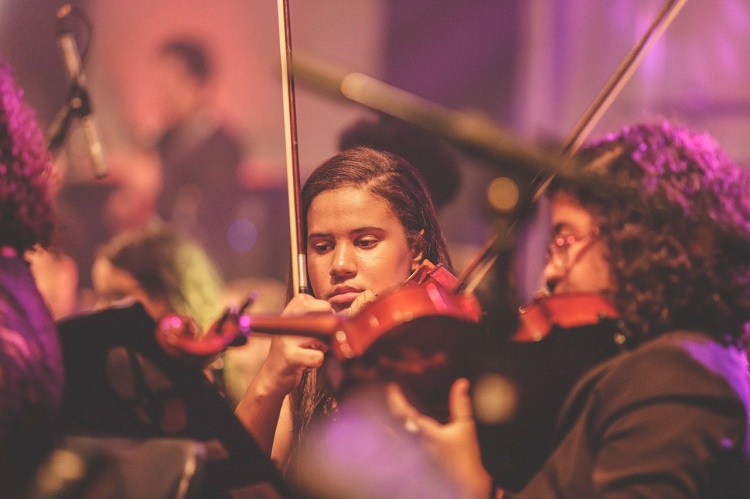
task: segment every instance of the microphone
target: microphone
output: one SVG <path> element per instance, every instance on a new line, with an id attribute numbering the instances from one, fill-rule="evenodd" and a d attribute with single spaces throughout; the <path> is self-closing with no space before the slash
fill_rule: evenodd
<path id="1" fill-rule="evenodd" d="M 91 104 L 85 76 L 82 67 L 81 57 L 72 31 L 69 26 L 67 21 L 72 11 L 71 5 L 67 4 L 57 10 L 57 21 L 58 43 L 61 49 L 66 67 L 72 82 L 71 96 L 68 104 L 70 112 L 76 114 L 80 117 L 96 178 L 107 176 L 107 168 L 104 157 L 104 150 L 99 135 Z M 66 125 L 70 118 L 64 120 Z"/>

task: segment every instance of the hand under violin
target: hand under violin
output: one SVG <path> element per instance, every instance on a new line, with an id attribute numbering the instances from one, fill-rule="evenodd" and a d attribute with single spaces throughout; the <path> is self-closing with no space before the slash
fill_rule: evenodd
<path id="1" fill-rule="evenodd" d="M 462 497 L 489 498 L 492 487 L 492 478 L 483 466 L 469 392 L 469 381 L 465 378 L 460 378 L 451 385 L 449 397 L 449 421 L 443 424 L 430 417 L 420 413 L 414 406 L 409 403 L 398 385 L 392 383 L 388 387 L 386 395 L 389 408 L 393 416 L 402 423 L 404 430 L 417 435 L 419 444 L 431 459 L 456 485 L 462 493 Z"/>

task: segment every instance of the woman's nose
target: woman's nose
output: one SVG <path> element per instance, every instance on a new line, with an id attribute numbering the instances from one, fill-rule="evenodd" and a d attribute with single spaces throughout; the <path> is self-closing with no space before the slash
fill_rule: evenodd
<path id="1" fill-rule="evenodd" d="M 350 243 L 344 243 L 337 246 L 333 253 L 333 259 L 330 273 L 333 276 L 338 276 L 356 274 L 356 261 L 355 248 Z"/>

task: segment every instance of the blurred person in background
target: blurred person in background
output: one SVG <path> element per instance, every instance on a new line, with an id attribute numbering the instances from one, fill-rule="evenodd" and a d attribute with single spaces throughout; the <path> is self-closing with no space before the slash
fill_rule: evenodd
<path id="1" fill-rule="evenodd" d="M 99 249 L 92 270 L 92 275 L 98 308 L 108 306 L 124 299 L 134 299 L 141 302 L 148 313 L 157 321 L 168 313 L 176 313 L 193 318 L 204 331 L 220 316 L 223 309 L 223 283 L 215 266 L 203 249 L 188 237 L 163 224 L 153 224 L 142 228 L 130 230 L 116 236 Z"/>
<path id="2" fill-rule="evenodd" d="M 162 166 L 162 188 L 157 200 L 157 213 L 162 220 L 195 239 L 206 251 L 222 272 L 225 279 L 233 278 L 231 274 L 238 271 L 236 261 L 239 256 L 234 234 L 230 237 L 233 222 L 237 219 L 237 212 L 241 190 L 238 186 L 238 172 L 243 152 L 238 139 L 212 115 L 212 100 L 215 89 L 216 68 L 206 45 L 200 41 L 186 37 L 166 40 L 158 47 L 154 78 L 157 85 L 158 109 L 161 121 L 155 146 Z"/>

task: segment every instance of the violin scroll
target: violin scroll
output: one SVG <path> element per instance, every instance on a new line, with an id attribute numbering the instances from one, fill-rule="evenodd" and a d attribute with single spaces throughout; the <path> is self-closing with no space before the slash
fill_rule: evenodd
<path id="1" fill-rule="evenodd" d="M 447 290 L 453 290 L 458 278 L 448 271 L 442 263 L 435 265 L 426 258 L 419 267 L 409 277 L 404 284 L 405 286 L 418 285 L 424 284 L 428 282 L 433 282 L 441 286 Z"/>
<path id="2" fill-rule="evenodd" d="M 247 342 L 250 331 L 248 320 L 245 315 L 240 313 L 235 309 L 230 308 L 225 313 L 204 335 L 197 323 L 192 318 L 177 314 L 168 314 L 158 321 L 155 333 L 156 341 L 168 355 L 186 360 L 188 363 L 205 365 L 216 356 L 231 346 L 239 346 Z"/>

